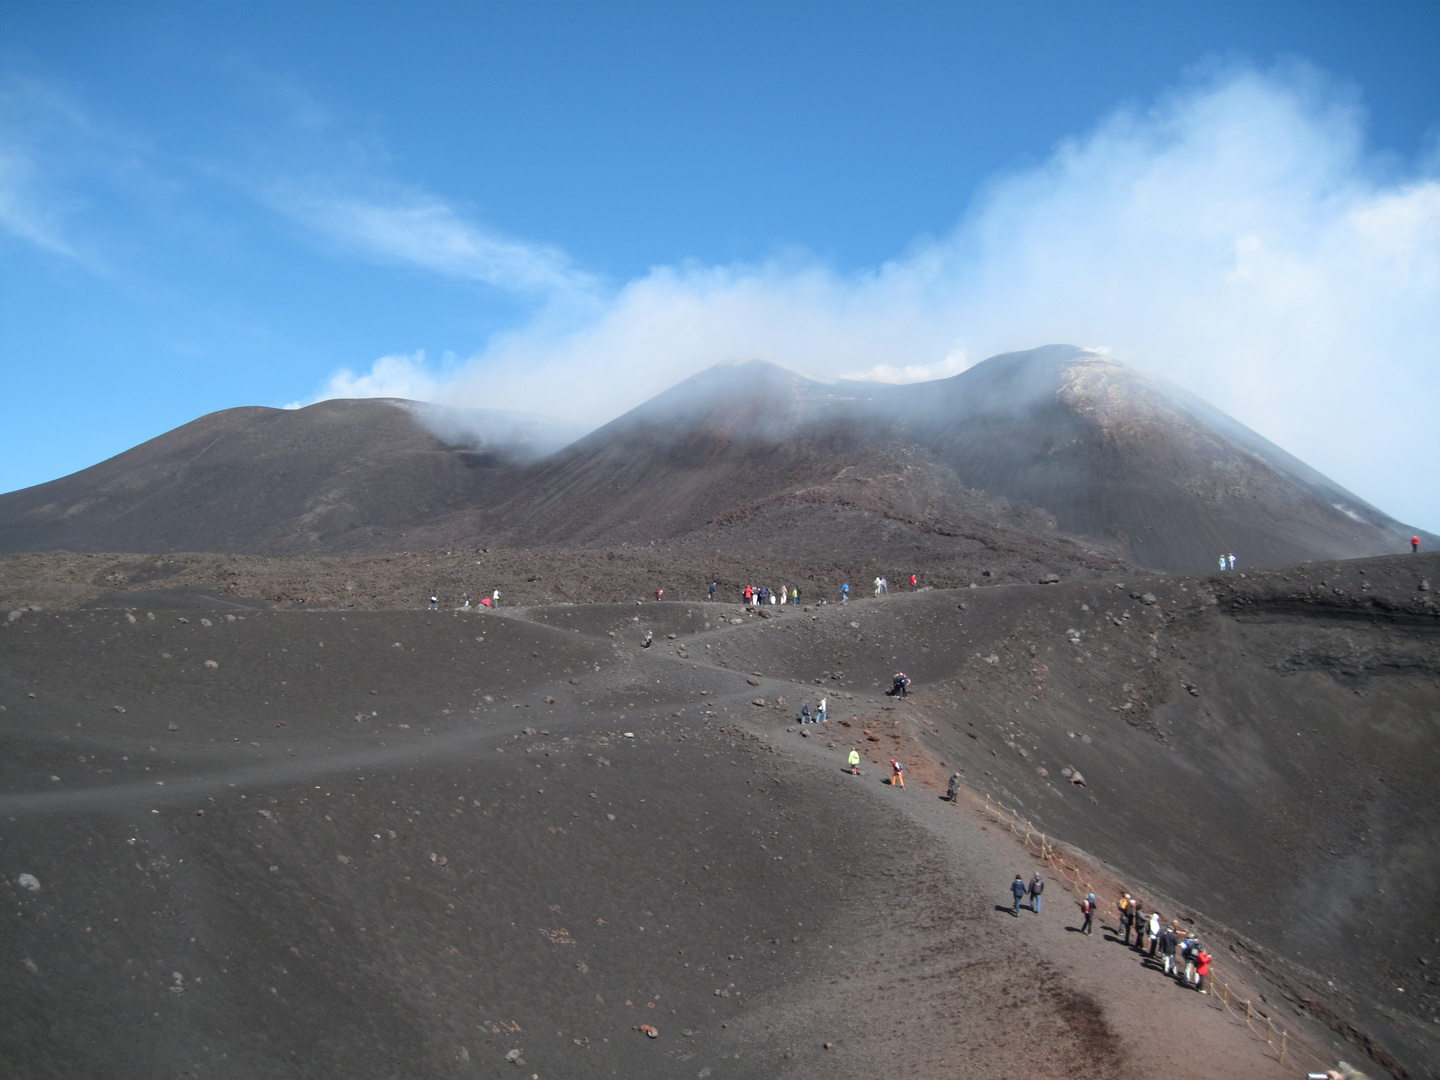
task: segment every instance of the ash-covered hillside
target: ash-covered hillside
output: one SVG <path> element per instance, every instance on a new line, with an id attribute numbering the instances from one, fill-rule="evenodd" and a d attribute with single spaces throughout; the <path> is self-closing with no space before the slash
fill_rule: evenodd
<path id="1" fill-rule="evenodd" d="M 464 423 L 438 421 L 410 402 L 334 400 L 297 411 L 239 409 L 210 415 L 78 474 L 0 497 L 0 551 L 201 551 L 246 554 L 360 554 L 452 546 L 581 547 L 690 539 L 713 546 L 807 547 L 834 559 L 891 545 L 921 549 L 943 562 L 945 552 L 1034 549 L 1058 565 L 1114 556 L 1154 570 L 1203 570 L 1233 552 L 1241 565 L 1261 566 L 1402 552 L 1413 532 L 1195 397 L 1102 356 L 1065 345 L 993 357 L 951 379 L 900 386 L 859 383 L 821 384 L 763 362 L 723 364 L 697 375 L 568 446 L 534 417 L 488 440 Z"/>

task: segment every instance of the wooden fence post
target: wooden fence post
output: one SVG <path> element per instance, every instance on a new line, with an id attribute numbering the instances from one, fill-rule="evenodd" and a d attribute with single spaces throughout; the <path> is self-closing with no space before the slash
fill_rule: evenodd
<path id="1" fill-rule="evenodd" d="M 1288 1032 L 1282 1030 L 1282 1037 L 1279 1058 L 1279 1063 L 1283 1066 L 1284 1064 L 1288 1038 Z"/>

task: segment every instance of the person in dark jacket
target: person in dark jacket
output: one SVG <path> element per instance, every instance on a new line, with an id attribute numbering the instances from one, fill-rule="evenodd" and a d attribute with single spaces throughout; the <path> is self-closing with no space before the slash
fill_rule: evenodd
<path id="1" fill-rule="evenodd" d="M 1095 894 L 1091 893 L 1081 904 L 1081 908 L 1084 918 L 1080 932 L 1090 936 L 1093 932 L 1093 919 L 1096 901 Z"/>
<path id="2" fill-rule="evenodd" d="M 1036 871 L 1028 884 L 1028 890 L 1032 912 L 1039 914 L 1042 906 L 1042 897 L 1044 882 L 1040 875 Z"/>
<path id="3" fill-rule="evenodd" d="M 1011 886 L 1013 900 L 1012 909 L 1012 915 L 1018 918 L 1019 908 L 1021 902 L 1024 898 L 1027 890 L 1022 875 L 1017 874 Z"/>
<path id="4" fill-rule="evenodd" d="M 1164 928 L 1161 932 L 1159 946 L 1163 973 L 1168 976 L 1174 974 L 1175 966 L 1176 934 L 1173 924 Z"/>

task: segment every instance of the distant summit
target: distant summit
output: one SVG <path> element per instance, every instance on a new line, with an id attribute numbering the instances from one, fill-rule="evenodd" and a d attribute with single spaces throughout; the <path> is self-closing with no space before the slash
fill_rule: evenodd
<path id="1" fill-rule="evenodd" d="M 363 553 L 469 543 L 575 546 L 699 538 L 718 546 L 741 535 L 755 544 L 827 543 L 838 551 L 924 534 L 927 542 L 1056 553 L 1067 543 L 1106 551 L 1155 570 L 1205 570 L 1232 551 L 1246 567 L 1406 551 L 1410 530 L 1190 393 L 1096 353 L 1063 344 L 992 357 L 953 378 L 917 384 L 820 383 L 761 360 L 720 364 L 698 374 L 576 441 L 534 417 L 464 412 L 388 400 L 330 401 L 296 411 L 249 408 L 214 413 L 78 474 L 0 497 L 0 550 L 221 551 L 240 553 Z"/>

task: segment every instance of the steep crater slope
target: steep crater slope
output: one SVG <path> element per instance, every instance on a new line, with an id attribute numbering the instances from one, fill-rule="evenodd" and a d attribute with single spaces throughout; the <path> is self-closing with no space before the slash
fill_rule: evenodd
<path id="1" fill-rule="evenodd" d="M 852 725 L 844 735 L 884 757 L 895 722 L 913 725 L 938 759 L 960 767 L 967 782 L 1031 819 L 1038 828 L 1110 862 L 1138 888 L 1150 887 L 1182 906 L 1165 913 L 1219 921 L 1245 957 L 1273 974 L 1297 1008 L 1359 1031 L 1414 1076 L 1432 1077 L 1440 1046 L 1440 855 L 1431 841 L 1440 829 L 1440 806 L 1433 780 L 1440 763 L 1440 556 L 1389 557 L 1202 578 L 1126 576 L 1121 583 L 1084 582 L 895 596 L 768 622 L 754 637 L 714 646 L 718 661 L 802 681 L 831 696 L 831 715 Z M 896 669 L 912 676 L 916 693 L 878 713 L 847 696 L 884 686 Z M 1078 770 L 1084 786 L 1069 782 L 1066 770 Z"/>

